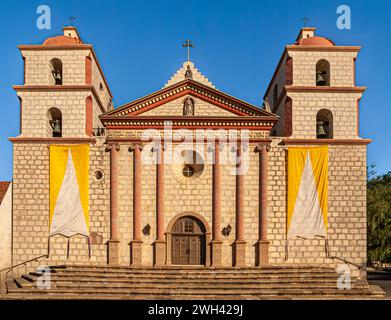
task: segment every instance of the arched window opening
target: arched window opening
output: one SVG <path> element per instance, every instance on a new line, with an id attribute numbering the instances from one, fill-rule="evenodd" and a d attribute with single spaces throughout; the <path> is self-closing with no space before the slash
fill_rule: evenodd
<path id="1" fill-rule="evenodd" d="M 54 84 L 57 85 L 62 85 L 63 81 L 63 72 L 62 63 L 60 59 L 55 58 L 51 60 L 51 72 L 53 79 Z"/>
<path id="2" fill-rule="evenodd" d="M 62 115 L 61 111 L 57 108 L 54 107 L 49 109 L 47 113 L 48 123 L 48 132 L 51 137 L 62 137 Z"/>
<path id="3" fill-rule="evenodd" d="M 316 65 L 316 86 L 330 86 L 330 65 L 328 61 L 324 59 L 320 60 L 319 60 Z"/>
<path id="4" fill-rule="evenodd" d="M 275 109 L 277 107 L 278 93 L 278 85 L 276 84 L 274 85 L 273 94 L 273 105 Z"/>
<path id="5" fill-rule="evenodd" d="M 325 109 L 321 109 L 317 114 L 316 119 L 316 135 L 317 139 L 332 139 L 333 137 L 333 116 L 330 110 Z"/>

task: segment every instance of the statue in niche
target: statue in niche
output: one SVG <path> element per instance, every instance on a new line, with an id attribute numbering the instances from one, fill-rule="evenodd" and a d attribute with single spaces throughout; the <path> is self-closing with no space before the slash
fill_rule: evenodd
<path id="1" fill-rule="evenodd" d="M 188 97 L 184 100 L 183 115 L 186 116 L 190 116 L 194 115 L 194 100 L 189 97 Z"/>
<path id="2" fill-rule="evenodd" d="M 193 79 L 193 75 L 189 65 L 187 65 L 187 68 L 185 74 L 185 79 Z"/>

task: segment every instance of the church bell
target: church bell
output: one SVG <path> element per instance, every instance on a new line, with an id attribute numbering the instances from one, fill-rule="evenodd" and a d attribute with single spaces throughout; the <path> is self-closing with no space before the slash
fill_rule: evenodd
<path id="1" fill-rule="evenodd" d="M 317 138 L 326 138 L 327 135 L 324 127 L 325 124 L 324 121 L 317 121 Z"/>
<path id="2" fill-rule="evenodd" d="M 57 119 L 58 120 L 54 120 L 50 121 L 50 123 L 52 127 L 53 130 L 52 131 L 53 137 L 61 137 L 61 125 L 59 120 Z"/>
<path id="3" fill-rule="evenodd" d="M 316 85 L 319 86 L 324 86 L 326 82 L 322 75 L 322 71 L 317 71 Z"/>

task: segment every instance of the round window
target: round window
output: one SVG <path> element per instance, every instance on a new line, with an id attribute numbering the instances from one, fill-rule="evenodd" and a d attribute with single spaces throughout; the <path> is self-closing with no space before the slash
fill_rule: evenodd
<path id="1" fill-rule="evenodd" d="M 183 150 L 176 150 L 174 154 L 173 169 L 176 177 L 180 182 L 185 183 L 190 183 L 201 176 L 204 171 L 204 160 L 202 156 L 197 152 L 193 150 L 185 149 Z"/>
<path id="2" fill-rule="evenodd" d="M 99 181 L 101 181 L 103 178 L 103 172 L 99 170 L 98 170 L 96 171 L 95 171 L 94 175 L 96 180 Z"/>
<path id="3" fill-rule="evenodd" d="M 188 164 L 185 164 L 183 167 L 182 172 L 184 176 L 188 178 L 193 176 L 195 172 L 195 170 L 193 166 Z"/>

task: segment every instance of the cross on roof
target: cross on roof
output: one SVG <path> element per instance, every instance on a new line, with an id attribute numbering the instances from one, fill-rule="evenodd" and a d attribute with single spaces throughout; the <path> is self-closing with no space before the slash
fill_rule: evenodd
<path id="1" fill-rule="evenodd" d="M 74 22 L 76 19 L 76 17 L 72 16 L 67 19 L 70 21 L 70 25 L 73 26 L 74 26 Z"/>
<path id="2" fill-rule="evenodd" d="M 187 61 L 190 61 L 190 48 L 193 48 L 194 46 L 194 44 L 190 41 L 192 40 L 187 39 L 189 40 L 186 40 L 184 44 L 181 45 L 185 48 L 187 48 Z"/>
<path id="3" fill-rule="evenodd" d="M 300 20 L 303 21 L 304 27 L 307 27 L 307 25 L 310 19 L 307 17 L 305 16 Z"/>

